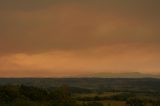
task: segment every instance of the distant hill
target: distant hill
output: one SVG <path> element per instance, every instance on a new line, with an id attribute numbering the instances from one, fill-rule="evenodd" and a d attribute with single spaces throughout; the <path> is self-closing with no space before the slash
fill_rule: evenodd
<path id="1" fill-rule="evenodd" d="M 160 92 L 160 79 L 154 78 L 0 78 L 0 85 L 22 85 L 39 87 L 44 88 L 51 88 L 58 87 L 63 85 L 67 85 L 74 88 L 86 89 L 95 91 L 114 91 L 112 90 L 119 91 L 134 91 L 146 92 L 151 91 Z"/>
<path id="2" fill-rule="evenodd" d="M 123 73 L 108 73 L 102 72 L 104 73 L 100 73 L 90 74 L 78 76 L 79 77 L 86 77 L 93 78 L 91 77 L 98 78 L 160 78 L 160 74 L 155 75 L 157 74 L 148 74 L 137 72 Z"/>

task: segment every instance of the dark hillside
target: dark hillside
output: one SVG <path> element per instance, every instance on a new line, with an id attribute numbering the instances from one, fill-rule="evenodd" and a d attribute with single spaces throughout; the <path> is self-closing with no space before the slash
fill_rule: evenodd
<path id="1" fill-rule="evenodd" d="M 122 91 L 131 91 L 150 92 L 154 91 L 156 92 L 160 91 L 160 79 L 146 78 L 1 78 L 0 81 L 0 85 L 22 85 L 40 87 L 44 88 L 57 87 L 63 85 L 69 85 L 70 87 L 83 88 L 92 90 L 105 91 L 111 90 Z"/>

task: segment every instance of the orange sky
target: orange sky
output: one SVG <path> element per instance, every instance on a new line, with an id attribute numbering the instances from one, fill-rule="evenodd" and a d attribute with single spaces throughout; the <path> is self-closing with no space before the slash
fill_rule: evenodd
<path id="1" fill-rule="evenodd" d="M 47 77 L 68 76 L 81 75 L 90 73 L 113 72 L 111 73 L 132 72 L 153 73 L 155 74 L 160 73 L 160 21 L 160 13 L 159 0 L 142 0 L 138 1 L 132 0 L 84 0 L 86 1 L 80 0 L 8 0 L 11 1 L 1 0 L 0 3 L 0 77 Z"/>

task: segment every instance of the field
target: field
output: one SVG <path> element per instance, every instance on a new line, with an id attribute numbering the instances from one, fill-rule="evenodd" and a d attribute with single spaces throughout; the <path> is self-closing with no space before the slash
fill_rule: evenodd
<path id="1" fill-rule="evenodd" d="M 154 100 L 153 101 L 157 99 L 158 98 L 160 98 L 160 95 L 159 97 L 155 97 L 151 94 L 147 96 L 148 95 L 139 93 L 135 94 L 135 96 L 132 95 L 131 97 L 131 95 L 126 98 L 123 97 L 123 94 L 127 93 L 125 92 L 126 93 L 122 92 L 106 92 L 102 93 L 96 93 L 80 94 L 74 96 L 78 97 L 82 99 L 83 98 L 87 99 L 85 100 L 87 101 L 83 100 L 81 101 L 89 102 L 98 102 L 102 104 L 104 105 L 102 106 L 128 106 L 127 104 L 127 100 L 131 98 L 133 98 L 143 101 L 142 106 L 155 106 L 153 102 L 150 101 Z M 119 98 L 120 99 L 116 98 L 116 95 L 118 97 L 119 96 Z M 114 98 L 110 98 L 112 97 L 114 96 Z M 99 100 L 94 100 L 97 99 Z M 120 97 L 119 95 L 121 95 Z M 81 103 L 83 102 L 79 102 Z"/>
<path id="2" fill-rule="evenodd" d="M 102 93 L 96 93 L 80 94 L 75 96 L 81 98 L 82 101 L 85 101 L 86 99 L 86 102 L 99 102 L 103 104 L 103 106 L 127 106 L 127 102 L 131 100 L 135 101 L 136 99 L 140 101 L 141 101 L 144 106 L 155 106 L 154 103 L 154 101 L 159 101 L 160 99 L 160 95 L 156 95 L 151 93 L 142 93 L 138 92 L 138 93 L 133 92 L 135 93 L 127 92 L 106 92 Z"/>

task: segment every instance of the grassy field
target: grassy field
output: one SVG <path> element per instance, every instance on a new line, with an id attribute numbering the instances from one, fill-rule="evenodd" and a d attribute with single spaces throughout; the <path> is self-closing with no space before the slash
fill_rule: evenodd
<path id="1" fill-rule="evenodd" d="M 105 100 L 107 101 L 101 101 L 104 106 L 126 106 L 126 102 L 124 101 L 111 101 Z"/>
<path id="2" fill-rule="evenodd" d="M 103 106 L 127 106 L 127 105 L 126 101 L 121 101 L 109 100 L 105 100 L 103 101 L 97 101 L 95 102 L 99 102 L 103 104 Z M 145 103 L 144 106 L 155 106 L 153 104 L 149 103 Z M 78 102 L 81 104 L 82 104 L 82 102 Z"/>
<path id="3" fill-rule="evenodd" d="M 77 95 L 77 96 L 82 97 L 93 97 L 97 96 L 102 97 L 108 97 L 112 96 L 123 93 L 121 92 L 105 92 L 103 93 L 82 93 Z"/>
<path id="4" fill-rule="evenodd" d="M 128 97 L 126 98 L 123 99 L 125 100 L 118 100 L 120 97 L 120 99 L 124 97 L 123 96 L 130 93 L 131 92 L 125 93 L 127 92 L 105 92 L 103 93 L 86 93 L 73 95 L 77 98 L 81 98 L 82 101 L 80 102 L 81 104 L 83 100 L 84 103 L 84 101 L 87 102 L 98 102 L 103 104 L 103 106 L 127 106 L 127 101 L 134 98 L 134 99 L 142 101 L 142 105 L 143 104 L 142 106 L 158 106 L 159 105 L 154 105 L 154 103 L 150 101 L 157 101 L 155 100 L 159 101 L 160 96 L 155 96 L 155 94 L 147 93 L 134 93 L 134 95 L 128 95 Z M 98 100 L 95 99 L 99 98 L 98 99 Z"/>

